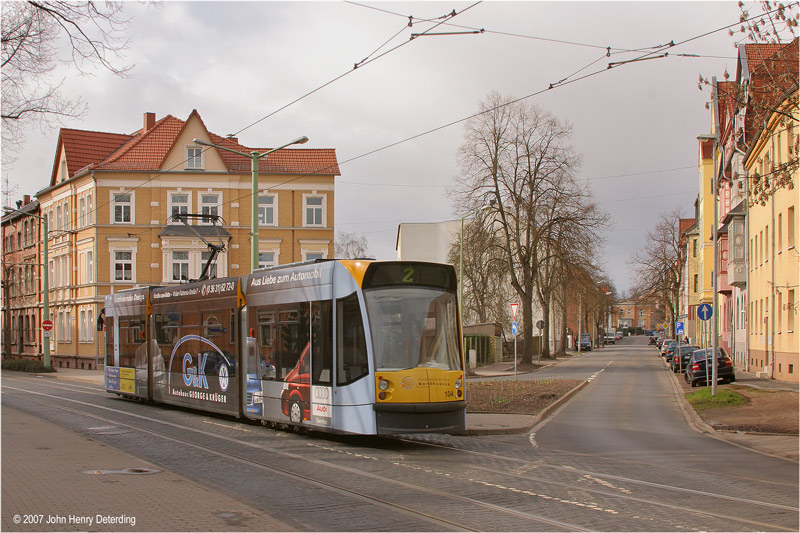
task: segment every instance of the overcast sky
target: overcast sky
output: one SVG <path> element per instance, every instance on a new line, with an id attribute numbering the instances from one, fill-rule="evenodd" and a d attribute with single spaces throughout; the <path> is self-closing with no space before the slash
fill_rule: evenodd
<path id="1" fill-rule="evenodd" d="M 698 76 L 735 75 L 735 39 L 719 29 L 738 22 L 737 2 L 472 2 L 166 2 L 156 7 L 127 2 L 124 10 L 132 19 L 127 61 L 135 65 L 130 78 L 122 79 L 99 71 L 91 78 L 63 70 L 65 95 L 81 97 L 91 108 L 83 120 L 65 120 L 64 127 L 130 134 L 141 127 L 143 112 L 155 112 L 158 120 L 169 113 L 184 121 L 196 107 L 210 131 L 223 135 L 236 132 L 244 146 L 273 147 L 305 134 L 311 141 L 304 147 L 336 149 L 342 173 L 336 184 L 336 227 L 368 238 L 370 252 L 379 259 L 395 259 L 396 231 L 400 222 L 435 222 L 459 217 L 446 191 L 458 178 L 457 151 L 463 137 L 463 122 L 492 90 L 511 97 L 523 97 L 574 126 L 573 146 L 583 159 L 578 175 L 591 187 L 596 201 L 613 219 L 601 257 L 618 290 L 630 289 L 628 261 L 662 214 L 679 207 L 689 217 L 697 190 L 697 135 L 709 132 L 708 93 L 697 90 Z M 20 187 L 17 197 L 46 187 L 52 168 L 58 131 L 43 133 L 36 128 L 29 130 L 24 150 L 2 174 Z M 668 50 L 670 56 L 608 68 L 608 63 L 630 60 L 669 42 L 683 43 Z M 467 31 L 467 27 L 486 30 L 479 34 L 426 36 L 410 40 L 411 33 Z M 433 19 L 454 11 L 458 14 L 435 28 L 419 19 Z M 282 107 L 345 74 L 341 78 L 276 113 Z M 353 70 L 354 64 L 368 57 L 373 61 Z M 545 89 L 567 77 L 572 82 Z M 403 140 L 402 144 L 370 153 Z"/>

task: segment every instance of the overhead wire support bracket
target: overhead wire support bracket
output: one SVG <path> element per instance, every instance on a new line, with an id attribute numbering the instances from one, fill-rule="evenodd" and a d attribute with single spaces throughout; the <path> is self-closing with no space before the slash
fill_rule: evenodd
<path id="1" fill-rule="evenodd" d="M 180 221 L 198 238 L 207 246 L 210 252 L 209 257 L 204 266 L 199 278 L 187 281 L 204 281 L 209 279 L 208 273 L 210 269 L 211 264 L 213 264 L 220 252 L 224 251 L 225 247 L 223 236 L 219 233 L 217 224 L 223 222 L 222 217 L 218 215 L 191 213 L 175 213 L 168 218 L 168 221 Z M 211 243 L 193 226 L 188 223 L 189 219 L 199 220 L 203 222 L 211 222 L 219 239 L 220 244 L 215 244 Z"/>
<path id="2" fill-rule="evenodd" d="M 610 69 L 622 65 L 637 62 L 668 57 L 670 53 L 665 53 L 660 55 L 629 60 L 626 61 L 614 62 L 609 63 L 607 68 Z"/>
<path id="3" fill-rule="evenodd" d="M 481 34 L 485 32 L 485 29 L 481 28 L 483 29 L 473 31 L 455 32 L 448 32 L 426 33 L 412 33 L 409 40 L 412 40 L 418 37 L 429 36 L 441 36 L 460 35 Z"/>

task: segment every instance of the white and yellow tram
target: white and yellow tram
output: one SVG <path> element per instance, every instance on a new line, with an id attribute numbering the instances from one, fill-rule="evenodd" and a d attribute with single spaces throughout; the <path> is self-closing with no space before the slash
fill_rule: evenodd
<path id="1" fill-rule="evenodd" d="M 265 268 L 245 277 L 218 279 L 165 287 L 136 288 L 105 297 L 106 355 L 106 388 L 110 392 L 129 397 L 315 430 L 368 435 L 426 432 L 460 433 L 465 429 L 464 363 L 456 291 L 456 276 L 452 266 L 432 263 L 332 260 Z"/>

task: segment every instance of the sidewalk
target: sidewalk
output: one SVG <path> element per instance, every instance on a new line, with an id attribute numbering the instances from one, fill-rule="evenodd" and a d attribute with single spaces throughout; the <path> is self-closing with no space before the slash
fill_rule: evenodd
<path id="1" fill-rule="evenodd" d="M 250 531 L 254 530 L 281 531 L 295 530 L 292 526 L 272 518 L 224 494 L 205 487 L 179 475 L 166 471 L 121 451 L 28 414 L 2 406 L 2 531 Z M 153 469 L 153 473 L 136 473 Z M 121 473 L 128 469 L 134 473 Z"/>

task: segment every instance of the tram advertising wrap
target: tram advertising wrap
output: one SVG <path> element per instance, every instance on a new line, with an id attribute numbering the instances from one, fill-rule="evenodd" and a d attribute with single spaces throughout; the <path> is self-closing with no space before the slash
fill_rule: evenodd
<path id="1" fill-rule="evenodd" d="M 238 399 L 239 389 L 237 378 L 237 317 L 239 278 L 228 278 L 153 289 L 151 296 L 153 351 L 150 356 L 153 368 L 153 398 L 157 401 L 225 414 L 239 415 Z"/>
<path id="2" fill-rule="evenodd" d="M 319 260 L 258 270 L 248 276 L 125 291 L 106 297 L 108 350 L 106 387 L 109 392 L 198 410 L 249 418 L 267 424 L 343 433 L 371 435 L 424 432 L 462 433 L 465 428 L 464 363 L 453 266 L 429 263 L 346 260 Z"/>

